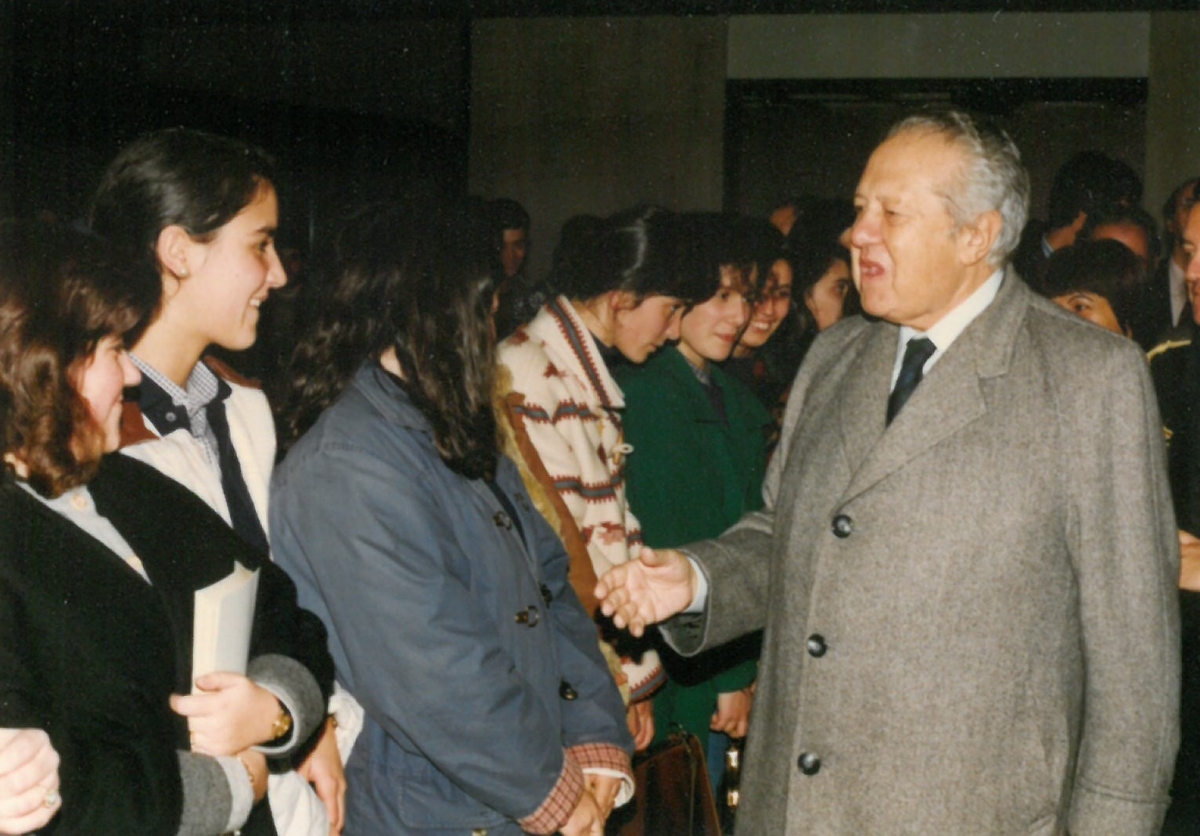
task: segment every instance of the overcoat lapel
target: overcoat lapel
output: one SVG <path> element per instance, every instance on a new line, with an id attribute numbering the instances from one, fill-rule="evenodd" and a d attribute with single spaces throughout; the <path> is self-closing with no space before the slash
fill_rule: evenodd
<path id="1" fill-rule="evenodd" d="M 1010 362 L 1015 335 L 1027 306 L 1028 289 L 1010 272 L 991 306 L 972 322 L 930 371 L 890 426 L 886 426 L 886 405 L 897 347 L 896 327 L 876 327 L 864 347 L 862 373 L 852 376 L 845 390 L 841 408 L 845 431 L 847 457 L 853 474 L 842 502 L 849 501 L 905 466 L 909 462 L 981 418 L 988 411 L 980 379 L 1004 373 Z"/>

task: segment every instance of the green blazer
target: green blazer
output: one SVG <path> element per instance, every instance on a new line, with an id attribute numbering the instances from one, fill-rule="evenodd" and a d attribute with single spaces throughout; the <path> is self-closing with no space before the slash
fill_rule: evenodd
<path id="1" fill-rule="evenodd" d="M 692 369 L 676 348 L 668 347 L 641 366 L 621 366 L 615 373 L 627 401 L 623 417 L 626 441 L 634 448 L 627 456 L 626 477 L 629 505 L 641 523 L 645 543 L 652 547 L 671 547 L 716 536 L 739 520 L 744 513 L 761 508 L 770 415 L 746 386 L 710 364 L 712 381 L 722 391 L 728 423 L 722 423 Z M 678 723 L 706 741 L 709 719 L 715 707 L 717 694 L 740 690 L 755 680 L 757 642 L 735 642 L 688 660 L 669 652 L 666 665 L 672 681 L 656 700 L 656 725 L 660 737 Z"/>

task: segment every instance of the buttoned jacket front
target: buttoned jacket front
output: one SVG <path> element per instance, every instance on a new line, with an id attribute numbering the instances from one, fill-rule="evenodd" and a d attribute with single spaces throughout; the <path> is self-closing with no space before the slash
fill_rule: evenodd
<path id="1" fill-rule="evenodd" d="M 898 337 L 896 325 L 854 317 L 819 336 L 793 387 L 782 439 L 767 475 L 764 511 L 747 517 L 718 540 L 688 546 L 711 579 L 705 616 L 678 619 L 668 631 L 679 648 L 690 651 L 762 625 L 766 631 L 739 813 L 740 833 L 773 834 L 1155 834 L 1165 806 L 1178 735 L 1177 545 L 1157 409 L 1145 363 L 1137 347 L 1036 298 L 1010 270 L 995 300 L 946 351 L 890 426 L 884 420 Z"/>
<path id="2" fill-rule="evenodd" d="M 514 464 L 502 456 L 495 483 L 511 500 L 507 508 L 482 480 L 470 480 L 448 469 L 436 451 L 429 424 L 397 382 L 370 361 L 274 471 L 270 510 L 273 556 L 296 580 L 301 602 L 327 623 L 338 679 L 364 706 L 367 720 L 347 764 L 346 831 L 358 834 L 456 834 L 484 828 L 494 835 L 520 833 L 515 820 L 532 814 L 558 781 L 567 748 L 586 743 L 605 743 L 632 750 L 619 693 L 598 650 L 595 630 L 567 581 L 567 552 L 527 497 Z"/>

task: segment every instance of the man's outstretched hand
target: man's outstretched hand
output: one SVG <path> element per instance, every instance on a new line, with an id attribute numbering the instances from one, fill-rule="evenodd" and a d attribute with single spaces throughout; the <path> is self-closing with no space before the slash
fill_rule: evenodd
<path id="1" fill-rule="evenodd" d="M 614 567 L 599 580 L 595 592 L 603 613 L 612 617 L 617 628 L 627 628 L 633 636 L 642 636 L 647 625 L 659 622 L 687 608 L 695 597 L 697 582 L 696 574 L 691 563 L 681 552 L 671 549 L 654 550 L 643 546 L 638 559 Z"/>

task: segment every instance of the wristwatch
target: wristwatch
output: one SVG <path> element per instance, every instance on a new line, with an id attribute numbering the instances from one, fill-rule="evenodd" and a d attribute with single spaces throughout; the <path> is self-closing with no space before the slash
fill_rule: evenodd
<path id="1" fill-rule="evenodd" d="M 280 701 L 280 710 L 273 723 L 271 741 L 277 741 L 287 736 L 291 731 L 293 723 L 293 718 L 285 705 Z"/>

